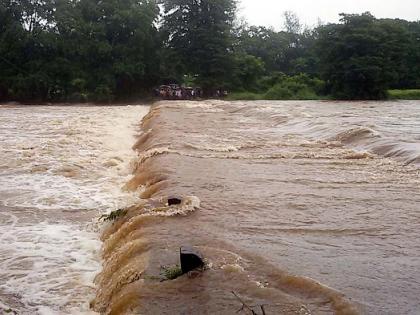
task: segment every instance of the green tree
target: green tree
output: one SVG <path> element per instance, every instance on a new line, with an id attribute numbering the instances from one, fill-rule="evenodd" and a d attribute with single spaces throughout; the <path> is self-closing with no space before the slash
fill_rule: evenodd
<path id="1" fill-rule="evenodd" d="M 231 88 L 238 90 L 239 87 L 244 89 L 248 91 L 257 91 L 257 82 L 265 72 L 264 63 L 260 58 L 251 55 L 243 54 L 237 54 L 235 57 L 235 66 L 234 73 L 236 77 L 234 81 L 235 85 Z"/>
<path id="2" fill-rule="evenodd" d="M 387 90 L 392 83 L 398 79 L 398 70 L 406 57 L 407 35 L 404 29 L 377 19 L 368 12 L 360 15 L 341 14 L 341 24 L 332 24 L 324 26 L 319 29 L 318 51 L 321 61 L 322 76 L 330 87 L 331 92 L 335 97 L 345 99 L 379 99 L 387 97 Z"/>
<path id="3" fill-rule="evenodd" d="M 88 0 L 74 1 L 68 0 L 57 7 L 56 17 L 58 31 L 62 39 L 62 50 L 67 52 L 66 57 L 72 65 L 68 69 L 71 73 L 72 80 L 81 80 L 85 81 L 84 88 L 80 91 L 80 85 L 68 85 L 67 90 L 77 98 L 85 89 L 96 99 L 102 101 L 111 100 L 115 97 L 122 99 L 138 94 L 147 90 L 158 81 L 159 63 L 158 59 L 160 46 L 155 25 L 158 15 L 158 7 L 154 1 L 141 1 L 129 0 L 125 1 L 111 0 Z"/>
<path id="4" fill-rule="evenodd" d="M 286 56 L 289 45 L 288 39 L 286 33 L 282 32 L 277 32 L 271 29 L 261 26 L 253 26 L 249 27 L 245 25 L 245 26 L 238 30 L 235 46 L 235 50 L 239 53 L 251 55 L 259 58 L 264 62 L 267 72 L 280 71 L 286 72 L 283 66 L 286 62 Z"/>
<path id="5" fill-rule="evenodd" d="M 287 33 L 292 34 L 300 34 L 302 31 L 303 27 L 301 23 L 297 14 L 292 11 L 285 11 L 283 15 L 284 15 L 284 27 Z"/>
<path id="6" fill-rule="evenodd" d="M 44 101 L 48 100 L 59 101 L 84 101 L 88 100 L 109 101 L 115 98 L 123 99 L 143 93 L 159 80 L 160 51 L 161 43 L 155 23 L 158 19 L 159 9 L 153 0 L 138 1 L 132 0 L 121 1 L 115 0 L 62 0 L 58 1 L 28 0 L 1 1 L 0 8 L 1 21 L 0 26 L 0 97 L 22 101 Z"/>
<path id="7" fill-rule="evenodd" d="M 2 38 L 0 46 L 0 51 L 2 63 L 0 67 L 5 68 L 0 77 L 0 86 L 6 86 L 8 97 L 18 100 L 33 101 L 46 99 L 49 93 L 49 88 L 51 84 L 51 78 L 48 72 L 50 63 L 55 54 L 56 35 L 53 30 L 53 24 L 52 13 L 54 9 L 54 1 L 49 2 L 33 0 L 16 0 L 3 2 L 1 11 L 5 12 L 9 12 L 8 25 L 7 29 L 0 35 Z"/>
<path id="8" fill-rule="evenodd" d="M 21 39 L 24 33 L 23 27 L 20 22 L 20 16 L 17 5 L 12 0 L 0 2 L 0 100 L 7 100 L 12 92 L 10 88 L 14 78 L 21 70 L 19 66 L 19 57 L 21 49 Z"/>
<path id="9" fill-rule="evenodd" d="M 108 101 L 135 98 L 149 92 L 157 83 L 182 82 L 201 85 L 209 95 L 215 88 L 228 87 L 234 90 L 250 90 L 271 98 L 310 98 L 328 91 L 338 98 L 355 99 L 375 99 L 385 97 L 387 88 L 420 88 L 420 22 L 409 22 L 397 19 L 377 19 L 368 13 L 357 15 L 342 14 L 341 23 L 325 25 L 314 29 L 304 29 L 296 15 L 290 12 L 285 12 L 285 30 L 278 32 L 269 28 L 244 25 L 234 26 L 236 4 L 234 0 L 162 0 L 163 14 L 154 0 L 1 0 L 0 5 L 0 101 L 14 100 L 27 102 L 48 101 Z M 321 75 L 326 84 L 316 78 Z"/>
<path id="10" fill-rule="evenodd" d="M 392 82 L 391 88 L 402 89 L 413 89 L 420 88 L 420 21 L 414 22 L 409 22 L 402 20 L 395 20 L 387 19 L 382 21 L 392 29 L 398 28 L 400 32 L 392 32 L 394 35 L 392 44 L 397 45 L 403 50 L 403 58 L 399 58 L 397 74 L 397 79 Z M 400 39 L 398 33 L 402 33 L 403 31 L 406 38 Z"/>
<path id="11" fill-rule="evenodd" d="M 298 19 L 294 13 L 286 12 L 286 31 L 277 32 L 272 29 L 260 26 L 259 27 L 253 26 L 249 27 L 246 25 L 239 28 L 236 34 L 235 50 L 239 52 L 255 56 L 259 58 L 264 62 L 267 74 L 277 72 L 281 72 L 290 75 L 294 75 L 304 72 L 313 75 L 317 75 L 317 71 L 318 59 L 314 49 L 317 33 L 313 30 L 307 29 L 303 31 Z"/>
<path id="12" fill-rule="evenodd" d="M 232 37 L 232 28 L 235 14 L 236 4 L 234 0 L 164 0 L 164 19 L 163 28 L 167 35 L 166 46 L 173 50 L 176 56 L 172 55 L 176 63 L 178 58 L 184 66 L 188 74 L 196 77 L 196 82 L 201 85 L 208 95 L 215 88 L 226 86 L 229 82 L 231 77 L 233 60 L 232 47 L 233 42 Z"/>

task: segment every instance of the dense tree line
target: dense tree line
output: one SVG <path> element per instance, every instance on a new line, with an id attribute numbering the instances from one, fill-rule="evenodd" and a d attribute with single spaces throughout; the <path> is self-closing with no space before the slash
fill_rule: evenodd
<path id="1" fill-rule="evenodd" d="M 160 10 L 154 1 L 118 0 L 107 0 L 103 1 L 93 0 L 57 0 L 53 1 L 35 0 L 2 0 L 0 7 L 0 95 L 6 98 L 27 101 L 49 100 L 58 101 L 105 101 L 124 98 L 144 92 L 160 80 L 159 71 L 160 61 L 158 53 L 162 46 L 159 33 L 155 24 Z"/>
<path id="2" fill-rule="evenodd" d="M 336 97 L 340 98 L 361 99 L 376 99 L 385 98 L 387 89 L 392 88 L 420 88 L 420 23 L 410 23 L 402 20 L 376 19 L 369 12 L 361 15 L 353 15 L 341 14 L 341 24 L 335 24 L 327 25 L 318 29 L 317 45 L 320 58 L 320 74 L 327 83 L 329 91 Z"/>
<path id="3" fill-rule="evenodd" d="M 12 100 L 28 102 L 49 101 L 108 101 L 134 99 L 149 94 L 154 86 L 166 83 L 177 83 L 201 86 L 209 96 L 214 89 L 223 88 L 233 91 L 252 92 L 271 99 L 303 99 L 326 95 L 344 99 L 370 99 L 385 98 L 388 88 L 409 89 L 420 88 L 420 22 L 412 22 L 396 19 L 377 19 L 369 13 L 358 15 L 342 14 L 340 23 L 323 25 L 311 29 L 303 27 L 296 16 L 288 11 L 284 16 L 285 26 L 283 31 L 240 23 L 235 19 L 236 5 L 235 0 L 163 0 L 158 2 L 151 0 L 0 0 L 0 101 Z"/>

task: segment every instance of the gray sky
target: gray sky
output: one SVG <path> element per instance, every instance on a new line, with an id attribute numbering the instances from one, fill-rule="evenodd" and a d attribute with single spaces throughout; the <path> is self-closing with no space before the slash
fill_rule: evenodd
<path id="1" fill-rule="evenodd" d="M 276 29 L 281 29 L 283 25 L 282 13 L 285 11 L 293 11 L 298 15 L 302 23 L 311 26 L 317 24 L 318 18 L 325 22 L 338 22 L 338 13 L 360 13 L 369 11 L 375 16 L 379 18 L 402 18 L 408 20 L 415 21 L 420 20 L 420 0 L 239 0 L 239 16 L 244 17 L 250 24 L 255 25 L 273 26 Z"/>

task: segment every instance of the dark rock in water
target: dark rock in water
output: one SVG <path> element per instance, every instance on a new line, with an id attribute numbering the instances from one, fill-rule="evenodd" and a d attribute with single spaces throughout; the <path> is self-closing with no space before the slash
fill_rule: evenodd
<path id="1" fill-rule="evenodd" d="M 192 247 L 190 247 L 184 246 L 180 248 L 180 255 L 181 267 L 183 274 L 187 273 L 195 269 L 200 268 L 204 266 L 204 259 L 201 253 Z"/>
<path id="2" fill-rule="evenodd" d="M 182 203 L 182 199 L 174 197 L 170 197 L 172 198 L 168 198 L 168 204 L 169 206 L 176 205 L 180 205 Z"/>

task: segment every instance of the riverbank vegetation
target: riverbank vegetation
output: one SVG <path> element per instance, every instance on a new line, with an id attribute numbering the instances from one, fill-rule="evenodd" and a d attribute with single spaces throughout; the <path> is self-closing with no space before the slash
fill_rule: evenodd
<path id="1" fill-rule="evenodd" d="M 131 100 L 150 95 L 153 87 L 162 84 L 176 83 L 202 87 L 208 96 L 217 88 L 232 91 L 230 99 L 324 99 L 328 98 L 351 99 L 419 98 L 414 89 L 420 89 L 420 21 L 412 22 L 396 19 L 377 19 L 369 13 L 358 15 L 342 13 L 340 23 L 319 25 L 311 28 L 303 26 L 296 15 L 290 12 L 284 13 L 284 30 L 278 31 L 266 27 L 249 25 L 236 19 L 236 2 L 232 0 L 205 0 L 189 2 L 181 0 L 148 1 L 85 0 L 41 1 L 37 0 L 5 0 L 0 3 L 0 101 L 43 102 L 106 102 Z"/>
<path id="2" fill-rule="evenodd" d="M 286 75 L 282 73 L 277 73 L 270 76 L 263 77 L 259 80 L 255 82 L 255 87 L 253 92 L 246 91 L 242 91 L 231 93 L 228 98 L 231 100 L 307 100 L 316 100 L 329 98 L 325 94 L 326 87 L 325 82 L 315 77 L 311 77 L 306 74 L 290 75 Z"/>
<path id="3" fill-rule="evenodd" d="M 401 100 L 420 100 L 420 89 L 408 89 L 406 90 L 389 90 L 389 97 L 390 99 Z"/>

